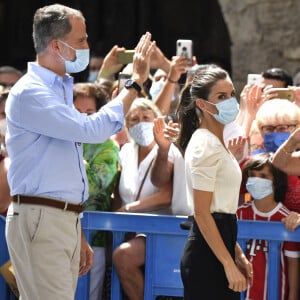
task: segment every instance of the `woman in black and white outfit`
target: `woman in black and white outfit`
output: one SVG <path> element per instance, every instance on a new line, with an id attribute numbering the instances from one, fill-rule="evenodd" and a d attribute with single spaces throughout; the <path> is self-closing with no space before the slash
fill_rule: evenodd
<path id="1" fill-rule="evenodd" d="M 194 206 L 194 220 L 183 253 L 181 261 L 181 274 L 184 286 L 184 296 L 186 300 L 196 300 L 200 299 L 221 300 L 239 299 L 241 291 L 246 290 L 247 286 L 252 277 L 252 266 L 246 258 L 237 242 L 237 224 L 236 217 L 241 179 L 241 171 L 237 161 L 224 144 L 223 135 L 224 126 L 234 121 L 239 109 L 231 79 L 226 71 L 214 65 L 209 65 L 197 72 L 191 84 L 183 91 L 179 109 L 179 121 L 181 128 L 179 143 L 185 154 L 185 163 L 187 186 L 187 197 Z"/>

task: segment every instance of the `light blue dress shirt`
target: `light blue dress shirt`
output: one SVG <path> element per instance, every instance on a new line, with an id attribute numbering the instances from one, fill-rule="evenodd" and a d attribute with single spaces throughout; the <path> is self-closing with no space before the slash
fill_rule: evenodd
<path id="1" fill-rule="evenodd" d="M 61 77 L 53 72 L 34 63 L 29 63 L 27 73 L 14 85 L 6 102 L 6 109 L 8 130 L 6 136 L 7 148 L 11 163 L 8 173 L 8 181 L 12 195 L 31 195 L 54 198 L 75 203 L 83 203 L 88 197 L 88 183 L 82 155 L 82 143 L 101 143 L 122 129 L 124 117 L 123 112 L 123 102 L 119 100 L 113 100 L 103 107 L 96 113 L 89 116 L 79 113 L 73 106 L 73 78 L 67 75 Z"/>

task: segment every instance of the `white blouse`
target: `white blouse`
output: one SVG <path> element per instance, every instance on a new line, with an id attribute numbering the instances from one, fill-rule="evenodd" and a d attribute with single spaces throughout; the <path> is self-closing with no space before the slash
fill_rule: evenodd
<path id="1" fill-rule="evenodd" d="M 122 199 L 123 205 L 130 203 L 135 201 L 142 181 L 149 166 L 151 164 L 157 153 L 157 145 L 154 146 L 150 152 L 138 166 L 138 145 L 132 142 L 124 144 L 119 153 L 119 163 L 122 169 L 121 174 L 119 186 L 119 193 Z M 144 182 L 139 198 L 142 199 L 146 197 L 155 193 L 159 192 L 159 188 L 155 187 L 152 183 L 150 177 L 150 170 Z"/>
<path id="2" fill-rule="evenodd" d="M 185 153 L 185 167 L 187 186 L 187 192 L 188 202 L 193 204 L 193 189 L 198 190 L 213 192 L 212 203 L 210 208 L 211 212 L 217 212 L 235 214 L 238 206 L 239 195 L 241 180 L 241 170 L 239 164 L 230 152 L 225 148 L 217 137 L 207 129 L 197 129 L 192 136 Z"/>
<path id="3" fill-rule="evenodd" d="M 122 169 L 119 185 L 119 191 L 122 201 L 122 205 L 125 205 L 134 201 L 135 201 L 142 181 L 149 166 L 157 154 L 158 147 L 156 144 L 150 152 L 138 166 L 138 144 L 129 142 L 125 144 L 121 149 L 119 156 L 119 163 Z M 169 207 L 153 211 L 153 213 L 160 214 L 174 214 L 185 215 L 191 212 L 191 208 L 187 204 L 185 187 L 183 158 L 177 147 L 172 144 L 171 145 L 168 155 L 168 160 L 174 164 L 173 193 L 171 206 Z M 155 193 L 159 192 L 159 188 L 154 186 L 151 181 L 151 168 L 147 175 L 140 193 L 140 200 L 141 200 Z"/>

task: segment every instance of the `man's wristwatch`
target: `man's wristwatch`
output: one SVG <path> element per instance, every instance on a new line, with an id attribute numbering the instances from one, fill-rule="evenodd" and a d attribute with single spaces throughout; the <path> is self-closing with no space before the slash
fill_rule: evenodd
<path id="1" fill-rule="evenodd" d="M 139 93 L 141 92 L 141 88 L 134 80 L 130 79 L 128 79 L 125 83 L 125 88 L 129 89 L 133 88 L 134 89 Z"/>

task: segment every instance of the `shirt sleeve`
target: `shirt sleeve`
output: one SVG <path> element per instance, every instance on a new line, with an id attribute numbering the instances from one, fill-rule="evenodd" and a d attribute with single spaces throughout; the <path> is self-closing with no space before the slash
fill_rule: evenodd
<path id="1" fill-rule="evenodd" d="M 220 164 L 222 158 L 221 156 L 222 148 L 221 150 L 222 145 L 212 137 L 206 137 L 199 142 L 194 144 L 194 154 L 192 158 L 189 162 L 189 167 L 191 171 L 192 187 L 197 190 L 210 191 L 210 192 L 214 191 L 217 174 Z"/>
<path id="2" fill-rule="evenodd" d="M 294 242 L 284 242 L 283 244 L 283 248 L 284 254 L 285 256 L 295 258 L 299 258 L 300 256 L 300 243 Z"/>
<path id="3" fill-rule="evenodd" d="M 123 104 L 121 100 L 114 100 L 105 105 L 96 113 L 90 116 L 79 112 L 74 108 L 60 102 L 57 96 L 46 88 L 35 88 L 34 86 L 30 89 L 24 89 L 22 96 L 17 98 L 18 103 L 14 106 L 16 110 L 11 112 L 14 115 L 12 119 L 17 123 L 15 125 L 35 133 L 55 138 L 74 142 L 93 143 L 102 143 L 112 135 L 120 131 L 123 126 Z"/>

